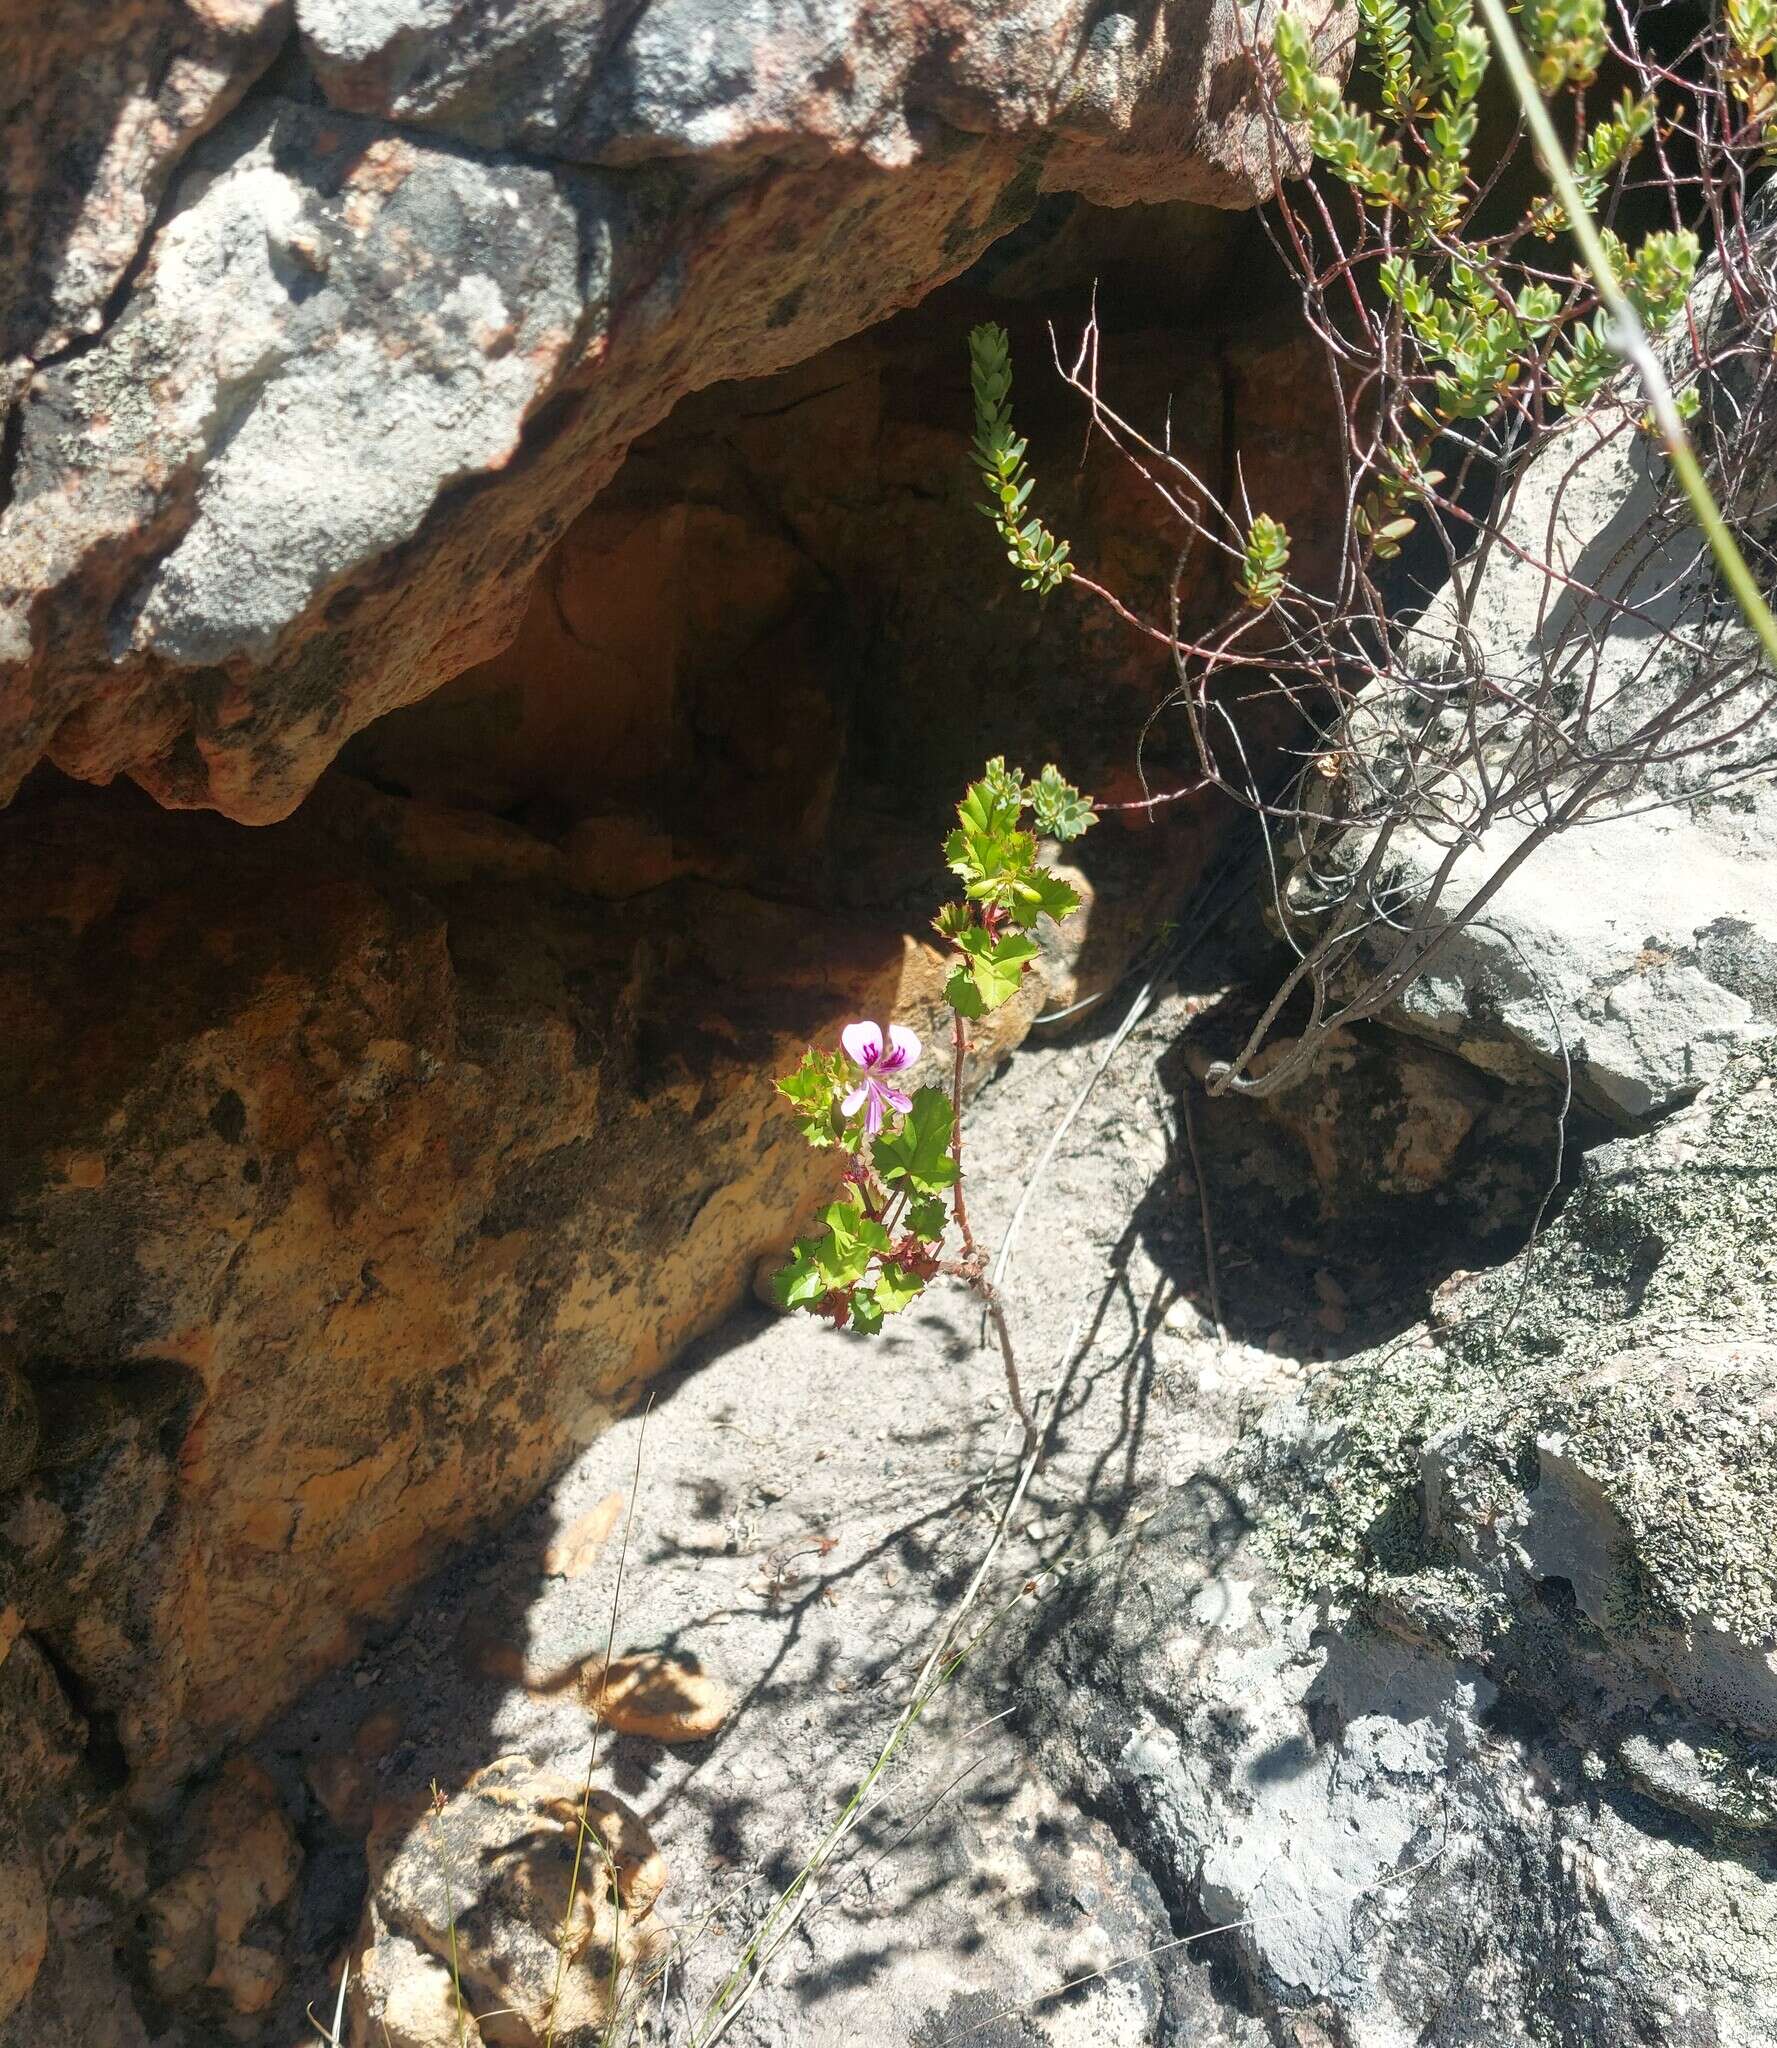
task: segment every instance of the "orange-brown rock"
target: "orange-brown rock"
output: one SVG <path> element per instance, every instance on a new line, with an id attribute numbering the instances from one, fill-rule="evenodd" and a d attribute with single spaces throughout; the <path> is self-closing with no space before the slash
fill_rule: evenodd
<path id="1" fill-rule="evenodd" d="M 550 1576 L 577 1578 L 596 1562 L 622 1514 L 624 1502 L 622 1493 L 613 1492 L 600 1500 L 593 1508 L 564 1528 L 552 1539 L 545 1553 L 544 1569 Z"/>
<path id="2" fill-rule="evenodd" d="M 354 1756 L 364 1762 L 373 1762 L 393 1751 L 402 1734 L 403 1722 L 399 1713 L 392 1709 L 379 1709 L 367 1715 L 354 1732 L 352 1747 Z"/>
<path id="3" fill-rule="evenodd" d="M 448 813 L 339 782 L 289 824 L 257 833 L 91 792 L 27 805 L 0 819 L 0 1075 L 9 1133 L 0 1179 L 12 1227 L 4 1333 L 46 1413 L 105 1418 L 0 1508 L 0 1566 L 14 1603 L 114 1723 L 144 1797 L 251 1728 L 349 1652 L 367 1618 L 389 1612 L 453 1541 L 524 1503 L 683 1344 L 742 1298 L 759 1252 L 787 1238 L 831 1173 L 778 1110 L 771 1077 L 854 1014 L 899 1015 L 936 1037 L 939 956 L 889 921 L 833 917 L 690 881 L 626 907 L 577 892 L 559 848 L 484 816 Z M 1017 1039 L 1041 995 L 1036 989 L 979 1031 L 972 1073 Z"/>
<path id="4" fill-rule="evenodd" d="M 638 1736 L 668 1744 L 707 1740 L 719 1731 L 733 1708 L 728 1690 L 694 1659 L 669 1653 L 639 1652 L 613 1659 L 607 1666 L 601 1658 L 582 1675 L 583 1695 L 594 1714 L 619 1734 Z"/>
<path id="5" fill-rule="evenodd" d="M 348 1834 L 364 1833 L 371 1823 L 374 1805 L 372 1779 L 364 1761 L 353 1752 L 342 1752 L 316 1758 L 306 1771 L 307 1784 L 330 1821 Z"/>
<path id="6" fill-rule="evenodd" d="M 303 1855 L 272 1780 L 256 1766 L 238 1757 L 231 1761 L 186 1819 L 193 1852 L 186 1864 L 149 1896 L 144 1913 L 147 1976 L 159 1997 L 176 2000 L 199 1990 L 217 1994 L 222 2007 L 238 2016 L 259 2013 L 272 2001 L 284 1978 L 275 1945 L 258 1937 L 264 1917 L 290 1898 Z"/>

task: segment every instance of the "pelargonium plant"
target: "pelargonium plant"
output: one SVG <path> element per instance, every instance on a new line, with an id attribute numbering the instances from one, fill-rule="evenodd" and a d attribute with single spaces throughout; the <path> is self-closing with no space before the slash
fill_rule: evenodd
<path id="1" fill-rule="evenodd" d="M 1094 806 L 1050 764 L 1030 780 L 996 756 L 964 795 L 944 853 L 962 894 L 942 907 L 932 924 L 954 959 L 943 993 L 952 1013 L 949 1085 L 909 1086 L 924 1049 L 914 1030 L 898 1022 L 857 1021 L 844 1028 L 838 1050 L 808 1049 L 796 1070 L 777 1084 L 796 1112 L 808 1144 L 844 1155 L 840 1195 L 822 1210 L 817 1228 L 798 1238 L 773 1283 L 778 1302 L 867 1335 L 912 1303 L 939 1274 L 961 1280 L 983 1297 L 1001 1345 L 1015 1406 L 1026 1421 L 1006 1326 L 968 1222 L 962 1175 L 962 1081 L 968 1025 L 1012 1000 L 1039 954 L 1041 921 L 1059 924 L 1080 907 L 1077 891 L 1038 860 L 1038 839 L 1076 840 L 1096 821 Z"/>

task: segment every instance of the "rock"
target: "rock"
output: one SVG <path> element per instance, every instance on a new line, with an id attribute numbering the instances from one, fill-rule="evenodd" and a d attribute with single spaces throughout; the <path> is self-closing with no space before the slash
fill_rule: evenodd
<path id="1" fill-rule="evenodd" d="M 217 1994 L 222 2010 L 238 2015 L 256 2014 L 270 2004 L 284 1980 L 276 1930 L 267 1927 L 267 1918 L 290 1898 L 302 1863 L 302 1852 L 272 1780 L 257 1765 L 236 1757 L 197 1802 L 187 1818 L 185 1832 L 191 1860 L 150 1894 L 144 1910 L 147 1978 L 159 1998 L 176 2002 L 201 1989 Z"/>
<path id="2" fill-rule="evenodd" d="M 49 1879 L 53 1872 L 49 1844 L 69 1818 L 64 1789 L 81 1758 L 86 1730 L 67 1699 L 49 1661 L 29 1636 L 16 1636 L 0 1665 L 0 2043 L 6 2040 L 8 2018 L 26 2005 L 46 1958 L 50 1928 Z"/>
<path id="3" fill-rule="evenodd" d="M 47 1951 L 48 1933 L 47 1897 L 34 1849 L 15 1841 L 0 1850 L 0 2022 L 13 2013 L 31 1991 Z"/>
<path id="4" fill-rule="evenodd" d="M 14 11 L 0 27 L 0 135 L 5 137 L 0 193 L 0 392 L 104 326 L 111 298 L 140 247 L 171 176 L 192 143 L 231 109 L 273 57 L 289 24 L 289 0 L 175 0 L 87 0 L 34 18 Z"/>
<path id="5" fill-rule="evenodd" d="M 623 1512 L 623 1494 L 614 1492 L 601 1499 L 595 1507 L 555 1535 L 545 1553 L 544 1569 L 551 1577 L 578 1578 L 596 1562 Z"/>
<path id="6" fill-rule="evenodd" d="M 675 902 L 624 910 L 574 891 L 556 845 L 484 816 L 441 812 L 339 782 L 288 825 L 255 834 L 93 795 L 30 806 L 0 822 L 0 922 L 17 919 L 0 968 L 0 1048 L 10 1138 L 0 1173 L 17 1249 L 8 1274 L 46 1417 L 72 1415 L 59 1457 L 0 1502 L 0 1575 L 17 1575 L 7 1595 L 109 1715 L 144 1798 L 252 1729 L 351 1650 L 366 1618 L 390 1612 L 454 1541 L 527 1501 L 680 1347 L 743 1297 L 754 1258 L 786 1240 L 831 1174 L 774 1106 L 772 1076 L 855 1014 L 897 1014 L 933 1037 L 942 972 L 937 953 L 896 928 L 680 882 Z M 1016 1041 L 1041 997 L 1036 987 L 980 1033 L 972 1077 Z M 114 1361 L 90 1382 L 140 1396 L 72 1399 L 75 1371 L 52 1360 Z M 103 1178 L 68 1176 L 70 1157 L 102 1159 Z"/>
<path id="7" fill-rule="evenodd" d="M 12 1363 L 0 1360 L 0 1496 L 25 1479 L 36 1461 L 39 1433 L 38 1407 L 34 1392 L 22 1372 Z"/>
<path id="8" fill-rule="evenodd" d="M 632 1653 L 589 1667 L 582 1679 L 583 1693 L 592 1712 L 618 1733 L 671 1744 L 706 1740 L 718 1733 L 733 1707 L 728 1691 L 692 1658 L 662 1653 Z"/>
<path id="9" fill-rule="evenodd" d="M 1655 1803 L 1695 1819 L 1707 1827 L 1762 1833 L 1777 1829 L 1777 1746 L 1769 1743 L 1722 1746 L 1718 1731 L 1703 1723 L 1678 1721 L 1665 1715 L 1653 1730 L 1628 1734 L 1620 1743 L 1616 1757 L 1628 1781 Z"/>
<path id="10" fill-rule="evenodd" d="M 52 1913 L 50 1947 L 32 1993 L 9 2020 L 0 2019 L 0 2048 L 151 2048 L 151 2039 L 115 1960 L 118 1930 L 80 1914 Z"/>
<path id="11" fill-rule="evenodd" d="M 1329 1251 L 1343 1264 L 1367 1260 L 1385 1243 L 1397 1276 L 1409 1258 L 1503 1250 L 1517 1242 L 1550 1185 L 1557 1158 L 1557 1105 L 1545 1088 L 1507 1085 L 1438 1047 L 1370 1023 L 1331 1031 L 1311 1072 L 1273 1095 L 1208 1097 L 1200 1083 L 1210 1064 L 1239 1050 L 1258 1011 L 1252 1001 L 1234 998 L 1208 1013 L 1167 1059 L 1164 1071 L 1179 1089 L 1190 1089 L 1199 1151 L 1218 1234 L 1233 1230 L 1304 1261 L 1301 1291 L 1330 1333 L 1349 1303 L 1327 1295 L 1324 1279 Z M 1264 1045 L 1252 1066 L 1261 1076 L 1293 1053 L 1297 1040 L 1283 1033 Z M 1575 1118 L 1569 1136 L 1578 1137 L 1586 1119 Z M 1187 1155 L 1185 1186 L 1195 1191 Z"/>
<path id="12" fill-rule="evenodd" d="M 580 819 L 568 834 L 563 847 L 574 882 L 590 894 L 619 901 L 662 887 L 687 870 L 672 836 L 637 818 L 605 815 Z"/>
<path id="13" fill-rule="evenodd" d="M 1033 766 L 1056 757 L 1096 792 L 1109 789 L 1164 686 L 1145 646 L 1092 607 L 1068 602 L 1022 619 L 1008 603 L 982 601 L 997 563 L 983 537 L 956 404 L 958 336 L 983 308 L 970 279 L 908 314 L 780 374 L 694 393 L 648 435 L 540 565 L 512 646 L 356 736 L 343 759 L 367 780 L 437 802 L 569 821 L 563 843 L 576 887 L 620 901 L 690 876 L 801 901 L 812 886 L 834 904 L 906 902 L 912 876 L 930 874 L 936 819 L 992 751 Z M 1307 349 L 1258 308 L 1210 352 L 1197 344 L 1209 305 L 1183 328 L 1151 329 L 1119 340 L 1117 397 L 1138 419 L 1167 422 L 1182 460 L 1215 471 L 1233 458 L 1304 535 L 1304 577 L 1324 571 L 1337 456 L 1323 416 L 1277 419 L 1272 387 L 1302 388 Z M 1045 511 L 1081 554 L 1114 564 L 1121 591 L 1140 610 L 1163 613 L 1177 553 L 1117 456 L 1096 440 L 1079 459 L 1077 401 L 1042 369 L 1054 305 L 993 300 L 1021 364 L 1020 423 L 1043 481 Z M 1046 947 L 1051 1003 L 1059 1008 L 1106 992 L 1177 907 L 1177 873 L 1195 874 L 1220 848 L 1231 814 L 1213 803 L 1173 803 L 1139 831 L 1121 827 L 1144 813 L 1115 814 L 1065 870 L 1085 903 Z M 1181 603 L 1206 629 L 1232 599 L 1226 580 L 1208 560 L 1195 564 Z M 1155 773 L 1189 779 L 1164 727 L 1155 736 Z M 1096 679 L 1090 707 L 1080 704 L 1075 678 L 1088 667 Z M 1274 735 L 1256 714 L 1247 736 L 1261 750 Z M 858 692 L 881 708 L 860 721 Z M 758 716 L 766 677 L 773 715 Z"/>
<path id="14" fill-rule="evenodd" d="M 507 2039 L 540 2043 L 548 2032 L 566 2048 L 599 2040 L 615 2005 L 625 2011 L 645 1988 L 667 1945 L 666 1932 L 648 1921 L 665 1881 L 665 1868 L 644 1824 L 619 1799 L 598 1792 L 583 1810 L 581 1786 L 515 1756 L 494 1761 L 436 1809 L 381 1816 L 370 1842 L 371 1889 L 355 1951 L 348 2005 L 352 2048 L 454 2048 L 458 2035 L 457 1990 L 470 2013 L 506 2012 Z M 567 1915 L 582 1811 L 594 1832 L 581 1865 L 573 1913 Z M 557 2002 L 558 1935 L 566 1916 L 571 1931 Z M 453 1986 L 451 1963 L 453 1925 L 459 1978 Z"/>
<path id="15" fill-rule="evenodd" d="M 305 1773 L 310 1789 L 332 1823 L 348 1834 L 366 1833 L 373 1819 L 374 1796 L 372 1782 L 364 1761 L 354 1753 L 341 1753 L 317 1758 Z"/>
<path id="16" fill-rule="evenodd" d="M 1769 905 L 1777 899 L 1777 799 L 1756 783 L 1737 801 L 1610 820 L 1545 842 L 1491 902 L 1486 920 L 1455 935 L 1395 1007 L 1396 1020 L 1504 1079 L 1541 1081 L 1559 1072 L 1564 1042 L 1581 1102 L 1631 1128 L 1671 1109 L 1716 1076 L 1733 1053 L 1777 1030 L 1771 966 L 1777 946 Z M 1515 829 L 1499 828 L 1454 863 L 1447 900 L 1462 902 L 1519 843 Z M 1429 848 L 1397 842 L 1401 861 L 1394 878 L 1410 893 L 1431 873 Z"/>
<path id="17" fill-rule="evenodd" d="M 350 734 L 497 651 L 517 627 L 537 561 L 642 433 L 690 389 L 799 362 L 954 277 L 1051 191 L 1249 207 L 1269 194 L 1273 161 L 1239 11 L 1224 0 L 1173 0 L 1137 15 L 1070 0 L 881 9 L 861 64 L 851 6 L 806 7 L 792 30 L 761 8 L 739 21 L 697 0 L 598 10 L 541 0 L 494 23 L 480 9 L 315 0 L 294 10 L 302 49 L 188 152 L 142 249 L 132 250 L 148 194 L 118 205 L 135 165 L 43 153 L 65 183 L 26 178 L 32 223 L 89 220 L 106 258 L 47 290 L 51 311 L 24 320 L 20 346 L 36 350 L 75 323 L 98 330 L 77 354 L 41 356 L 19 406 L 11 504 L 0 522 L 0 788 L 9 792 L 42 755 L 93 780 L 127 772 L 165 801 L 262 823 L 288 814 Z M 133 108 L 157 66 L 193 38 L 196 69 L 166 72 L 169 118 L 150 146 L 147 191 L 260 64 L 285 15 L 270 4 L 148 14 L 136 0 L 92 0 L 80 30 L 25 68 L 29 100 L 55 119 L 99 30 L 123 36 L 115 71 Z M 1321 30 L 1330 60 L 1347 27 L 1339 13 Z M 96 305 L 132 254 L 116 304 Z"/>
<path id="18" fill-rule="evenodd" d="M 377 1710 L 366 1716 L 353 1734 L 353 1754 L 363 1762 L 373 1762 L 393 1751 L 400 1739 L 403 1725 L 401 1715 L 392 1709 Z"/>
<path id="19" fill-rule="evenodd" d="M 0 1668 L 0 1818 L 11 1832 L 36 1808 L 51 1799 L 77 1767 L 84 1752 L 87 1728 L 68 1698 L 49 1659 L 30 1636 L 18 1638 Z"/>
<path id="20" fill-rule="evenodd" d="M 1273 2029 L 1318 2028 L 1335 2041 L 1454 2048 L 1486 2038 L 1715 2043 L 1750 2048 L 1777 2030 L 1777 1906 L 1765 1872 L 1777 1781 L 1777 1540 L 1767 1510 L 1777 1479 L 1777 1047 L 1735 1060 L 1694 1106 L 1647 1137 L 1602 1147 L 1524 1273 L 1516 1262 L 1448 1289 L 1433 1326 L 1350 1360 L 1274 1411 L 1210 1486 L 1169 1502 L 1123 1572 L 1133 1605 L 1089 1584 L 1028 1669 L 1032 1712 L 1084 1796 L 1114 1815 L 1176 1911 L 1221 1926 Z"/>
<path id="21" fill-rule="evenodd" d="M 1716 572 L 1693 528 L 1660 529 L 1665 460 L 1643 436 L 1618 429 L 1612 406 L 1568 423 L 1510 484 L 1500 522 L 1509 544 L 1491 548 L 1484 568 L 1441 592 L 1408 638 L 1402 688 L 1373 691 L 1354 716 L 1347 742 L 1385 779 L 1394 719 L 1425 723 L 1424 681 L 1447 691 L 1454 647 L 1465 644 L 1499 690 L 1528 692 L 1555 670 L 1598 699 L 1591 746 L 1623 745 L 1673 685 L 1678 655 L 1652 652 L 1650 619 L 1706 648 L 1722 704 L 1682 736 L 1689 749 L 1535 848 L 1486 903 L 1485 915 L 1448 936 L 1387 1013 L 1392 1020 L 1504 1078 L 1545 1080 L 1569 1059 L 1579 1101 L 1622 1126 L 1637 1127 L 1693 1096 L 1741 1049 L 1777 1032 L 1777 787 L 1767 775 L 1736 780 L 1769 754 L 1770 724 L 1751 695 L 1726 690 L 1736 671 L 1757 673 L 1756 644 L 1737 619 L 1715 628 Z M 1460 843 L 1426 930 L 1439 934 L 1528 840 L 1529 803 Z M 1377 888 L 1391 929 L 1411 929 L 1453 844 L 1443 832 L 1411 829 L 1393 837 Z M 1356 873 L 1375 838 L 1354 828 L 1317 847 L 1289 881 L 1288 901 L 1312 925 L 1327 897 L 1327 876 Z M 1440 806 L 1450 818 L 1473 819 L 1474 770 L 1457 767 Z M 1383 962 L 1385 946 L 1363 945 L 1343 977 L 1349 986 Z M 1599 599 L 1554 598 L 1543 560 Z M 1692 312 L 1707 327 L 1719 285 L 1705 279 Z M 1509 721 L 1498 740 L 1496 770 L 1524 736 Z M 1773 466 L 1768 447 L 1752 468 L 1767 479 Z M 1453 745 L 1460 721 L 1454 709 L 1443 714 Z"/>

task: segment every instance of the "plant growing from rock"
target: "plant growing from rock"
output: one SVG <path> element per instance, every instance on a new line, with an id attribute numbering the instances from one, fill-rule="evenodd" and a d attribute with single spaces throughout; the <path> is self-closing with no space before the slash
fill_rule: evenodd
<path id="1" fill-rule="evenodd" d="M 978 328 L 969 343 L 978 461 L 998 498 L 987 506 L 1028 589 L 1103 602 L 1168 654 L 1196 769 L 1189 783 L 1145 798 L 1153 806 L 1215 789 L 1249 809 L 1272 844 L 1272 874 L 1295 873 L 1276 910 L 1299 957 L 1236 1058 L 1210 1072 L 1209 1089 L 1271 1094 L 1301 1078 L 1332 1031 L 1389 1006 L 1552 834 L 1655 804 L 1703 802 L 1777 766 L 1777 629 L 1761 593 L 1777 572 L 1767 541 L 1777 465 L 1777 246 L 1751 184 L 1777 146 L 1777 4 L 1733 0 L 1681 50 L 1660 8 L 1630 0 L 1458 0 L 1357 0 L 1355 39 L 1294 8 L 1261 18 L 1248 54 L 1264 86 L 1279 204 L 1266 229 L 1298 289 L 1343 427 L 1345 517 L 1331 576 L 1299 581 L 1288 532 L 1263 507 L 1225 499 L 1174 451 L 1119 416 L 1101 394 L 1096 323 L 1063 374 L 1184 534 L 1166 617 L 1150 618 L 1084 574 L 1033 512 L 1003 333 Z M 1643 477 L 1643 515 L 1594 561 L 1572 521 L 1591 463 L 1628 463 Z M 1541 579 L 1524 658 L 1504 673 L 1474 613 L 1505 556 Z M 1270 775 L 1247 749 L 1228 702 L 1235 693 L 1281 695 L 1298 721 L 1295 773 Z M 1229 609 L 1212 631 L 1185 632 L 1178 594 L 1186 558 L 1218 555 Z M 1533 548 L 1512 524 L 1527 476 L 1547 484 L 1543 456 L 1566 467 Z M 1516 134 L 1480 149 L 1484 89 L 1497 70 L 1523 112 Z M 1431 877 L 1405 901 L 1399 883 L 1407 847 Z M 1293 997 L 1292 1044 L 1259 1061 Z M 1446 585 L 1432 613 L 1412 617 L 1432 581 Z M 1527 133 L 1541 176 L 1521 176 Z"/>
<path id="2" fill-rule="evenodd" d="M 981 1297 L 1000 1343 L 1013 1405 L 1030 1429 L 1006 1320 L 969 1222 L 963 1182 L 963 1078 L 968 1026 L 1015 997 L 1040 953 L 1042 922 L 1061 923 L 1080 907 L 1076 890 L 1039 860 L 1039 839 L 1071 842 L 1095 824 L 1094 806 L 1050 764 L 1032 779 L 995 757 L 965 792 L 943 851 L 961 892 L 934 917 L 933 927 L 953 960 L 943 992 L 951 1014 L 949 1085 L 910 1085 L 924 1047 L 908 1026 L 860 1021 L 845 1027 L 840 1049 L 808 1049 L 796 1070 L 776 1084 L 796 1112 L 806 1142 L 844 1157 L 841 1195 L 823 1209 L 816 1228 L 798 1238 L 772 1285 L 780 1305 L 826 1317 L 838 1328 L 873 1336 L 941 1275 L 962 1281 Z"/>

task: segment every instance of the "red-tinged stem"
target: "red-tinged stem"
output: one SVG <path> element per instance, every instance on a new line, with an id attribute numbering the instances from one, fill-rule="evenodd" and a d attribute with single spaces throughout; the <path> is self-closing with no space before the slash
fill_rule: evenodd
<path id="1" fill-rule="evenodd" d="M 1102 814 L 1115 812 L 1153 810 L 1163 805 L 1187 799 L 1215 786 L 1212 778 L 1204 777 L 1177 789 L 1141 799 L 1111 801 L 1095 800 L 1091 808 L 1097 813 Z"/>
<path id="2" fill-rule="evenodd" d="M 953 1011 L 952 1136 L 951 1155 L 956 1172 L 952 1190 L 953 1211 L 962 1239 L 962 1258 L 942 1269 L 964 1280 L 981 1299 L 999 1345 L 1011 1405 L 1024 1429 L 1027 1449 L 1035 1438 L 1034 1424 L 1023 1395 L 1008 1323 L 997 1292 L 985 1277 L 984 1263 L 977 1249 L 968 1220 L 963 1188 L 962 1151 L 962 1084 L 966 1042 L 962 1015 Z"/>
<path id="3" fill-rule="evenodd" d="M 962 1238 L 965 1258 L 974 1259 L 976 1251 L 967 1215 L 963 1186 L 962 1157 L 963 1122 L 962 1113 L 962 1083 L 966 1046 L 963 1017 L 953 1010 L 953 1055 L 952 1098 L 953 1118 L 951 1152 L 955 1171 L 953 1190 L 953 1209 Z"/>

